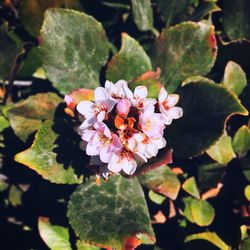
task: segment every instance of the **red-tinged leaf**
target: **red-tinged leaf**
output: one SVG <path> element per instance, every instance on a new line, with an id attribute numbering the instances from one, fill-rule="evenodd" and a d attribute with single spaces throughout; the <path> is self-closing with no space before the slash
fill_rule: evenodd
<path id="1" fill-rule="evenodd" d="M 223 184 L 222 183 L 218 183 L 217 187 L 213 188 L 209 190 L 203 194 L 202 195 L 202 200 L 207 200 L 207 199 L 216 197 L 219 193 L 221 189 L 223 186 Z"/>
<path id="2" fill-rule="evenodd" d="M 65 112 L 69 115 L 73 117 L 74 116 L 74 112 L 76 105 L 82 101 L 92 101 L 94 98 L 94 91 L 90 89 L 87 89 L 84 88 L 80 89 L 74 90 L 67 95 L 66 95 L 64 99 L 67 105 L 67 108 L 65 108 Z"/>
<path id="3" fill-rule="evenodd" d="M 166 222 L 167 218 L 166 217 L 160 209 L 153 217 L 154 217 L 155 221 L 154 223 L 160 224 L 164 224 Z"/>
<path id="4" fill-rule="evenodd" d="M 156 192 L 164 195 L 168 197 L 173 200 L 177 198 L 181 185 L 176 175 L 172 172 L 170 168 L 164 165 L 162 166 L 157 168 L 139 177 L 140 180 L 142 184 L 143 185 L 152 190 Z"/>
<path id="5" fill-rule="evenodd" d="M 154 72 L 155 71 L 150 71 L 146 72 L 140 76 L 134 79 L 129 83 L 129 87 L 133 90 L 138 86 L 146 86 L 148 90 L 148 97 L 153 98 L 157 98 L 161 88 L 163 86 L 160 81 L 160 75 L 161 71 L 160 68 L 156 68 L 158 69 Z"/>
<path id="6" fill-rule="evenodd" d="M 170 164 L 173 162 L 172 158 L 173 150 L 171 149 L 162 149 L 159 154 L 154 158 L 147 163 L 138 168 L 138 169 L 134 175 L 139 176 L 137 175 L 142 175 L 148 172 L 164 165 Z"/>

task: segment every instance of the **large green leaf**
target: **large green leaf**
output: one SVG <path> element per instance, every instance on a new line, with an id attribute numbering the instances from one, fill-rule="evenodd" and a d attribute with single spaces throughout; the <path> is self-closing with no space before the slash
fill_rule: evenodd
<path id="1" fill-rule="evenodd" d="M 153 66 L 161 68 L 161 81 L 166 87 L 169 92 L 173 92 L 180 84 L 184 80 L 189 77 L 196 75 L 205 75 L 210 71 L 214 64 L 217 53 L 217 46 L 213 26 L 200 22 L 197 23 L 193 22 L 184 22 L 173 27 L 164 29 L 155 42 L 151 51 Z"/>
<path id="2" fill-rule="evenodd" d="M 111 60 L 108 65 L 106 76 L 107 80 L 115 82 L 121 79 L 123 79 L 127 81 L 131 80 L 152 69 L 150 60 L 148 56 L 140 44 L 136 40 L 125 33 L 122 33 L 122 45 L 120 50 Z"/>
<path id="3" fill-rule="evenodd" d="M 250 38 L 250 25 L 249 21 L 250 9 L 250 2 L 247 0 L 224 0 L 223 3 L 222 9 L 223 17 L 223 22 L 224 28 L 226 32 L 230 39 Z"/>
<path id="4" fill-rule="evenodd" d="M 173 24 L 176 24 L 184 15 L 188 13 L 189 7 L 198 2 L 200 0 L 156 0 L 160 10 L 164 17 L 166 22 L 166 25 L 169 26 Z"/>
<path id="5" fill-rule="evenodd" d="M 64 184 L 76 184 L 81 182 L 83 178 L 78 178 L 73 169 L 71 165 L 66 167 L 64 166 L 68 164 L 59 163 L 60 156 L 56 149 L 59 147 L 57 143 L 59 139 L 59 134 L 55 133 L 53 129 L 54 123 L 49 120 L 43 123 L 42 123 L 35 137 L 35 139 L 31 147 L 24 151 L 19 153 L 15 157 L 15 161 L 16 161 L 25 165 L 32 169 L 42 176 L 44 179 L 48 180 L 53 183 Z M 65 143 L 63 146 L 69 151 L 67 153 L 72 152 L 67 147 Z"/>
<path id="6" fill-rule="evenodd" d="M 3 23 L 0 28 L 0 76 L 2 80 L 7 80 L 10 74 L 16 58 L 17 56 L 21 51 L 21 49 L 11 37 L 9 32 L 8 31 L 8 27 L 7 23 Z"/>
<path id="7" fill-rule="evenodd" d="M 244 72 L 240 66 L 232 61 L 231 61 L 226 65 L 223 82 L 223 86 L 224 86 L 235 93 L 237 95 L 241 94 L 241 93 L 246 86 L 247 85 L 247 81 L 246 76 Z"/>
<path id="8" fill-rule="evenodd" d="M 243 125 L 242 127 L 238 129 L 238 130 L 234 136 L 233 141 L 233 147 L 236 153 L 241 157 L 243 157 L 250 149 L 250 130 L 247 126 Z"/>
<path id="9" fill-rule="evenodd" d="M 134 21 L 136 24 L 139 30 L 144 31 L 150 30 L 153 29 L 153 12 L 151 6 L 151 0 L 131 0 L 132 8 L 132 12 Z"/>
<path id="10" fill-rule="evenodd" d="M 53 119 L 55 114 L 56 108 L 61 101 L 61 99 L 56 94 L 52 93 L 42 93 L 44 94 L 39 94 L 32 96 L 21 102 L 16 104 L 11 108 L 7 110 L 6 115 L 10 122 L 10 124 L 13 129 L 15 133 L 22 141 L 26 141 L 29 135 L 35 131 L 39 127 L 43 120 L 48 119 Z"/>
<path id="11" fill-rule="evenodd" d="M 168 166 L 164 165 L 164 166 L 156 168 L 157 169 L 152 170 L 145 174 L 139 177 L 140 180 L 143 185 L 152 190 L 156 192 L 164 195 L 168 197 L 174 201 L 177 197 L 181 186 L 176 174 L 174 174 Z"/>
<path id="12" fill-rule="evenodd" d="M 231 137 L 226 134 L 224 134 L 219 140 L 206 151 L 209 156 L 216 161 L 221 164 L 225 165 L 231 161 L 232 159 L 236 157 L 232 145 L 232 141 Z"/>
<path id="13" fill-rule="evenodd" d="M 189 242 L 195 240 L 204 240 L 208 241 L 219 248 L 219 249 L 224 250 L 229 250 L 230 248 L 216 233 L 212 232 L 201 232 L 203 233 L 199 233 L 187 236 L 185 239 L 185 242 Z"/>
<path id="14" fill-rule="evenodd" d="M 50 9 L 45 12 L 45 17 L 41 32 L 41 43 L 40 43 L 44 68 L 49 79 L 60 92 L 64 94 L 78 88 L 94 88 L 99 86 L 99 76 L 101 68 L 105 65 L 108 58 L 109 50 L 109 44 L 104 30 L 101 24 L 91 16 L 73 10 L 57 9 Z"/>
<path id="15" fill-rule="evenodd" d="M 231 94 L 224 88 L 216 84 L 205 82 L 197 82 L 195 83 L 190 83 L 184 86 L 180 90 L 180 101 L 177 105 L 183 108 L 183 116 L 181 119 L 174 121 L 170 127 L 166 129 L 166 135 L 168 139 L 168 144 L 174 148 L 174 153 L 177 157 L 184 158 L 192 157 L 200 154 L 203 152 L 216 142 L 222 135 L 224 131 L 225 123 L 229 118 L 231 116 L 235 114 L 247 115 L 248 111 L 243 107 L 235 95 Z"/>
<path id="16" fill-rule="evenodd" d="M 68 213 L 69 221 L 76 233 L 80 238 L 83 241 L 105 248 L 114 248 L 118 250 L 123 249 L 129 239 L 135 235 L 140 238 L 143 235 L 147 235 L 147 243 L 154 243 L 155 240 L 153 230 L 151 226 L 147 206 L 141 186 L 136 178 L 128 179 L 121 176 L 111 177 L 108 182 L 99 186 L 92 180 L 91 180 L 84 184 L 80 185 L 71 197 L 68 207 Z"/>
<path id="17" fill-rule="evenodd" d="M 69 234 L 68 229 L 61 226 L 53 225 L 50 222 L 48 218 L 44 217 L 39 217 L 38 222 L 38 226 L 39 232 L 41 237 L 49 248 L 52 250 L 72 250 L 69 239 Z"/>

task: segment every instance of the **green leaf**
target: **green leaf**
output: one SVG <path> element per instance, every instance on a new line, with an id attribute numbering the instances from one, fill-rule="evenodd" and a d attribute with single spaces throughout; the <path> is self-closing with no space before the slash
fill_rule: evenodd
<path id="1" fill-rule="evenodd" d="M 151 226 L 147 206 L 141 186 L 136 178 L 128 179 L 120 176 L 110 178 L 108 182 L 99 186 L 92 180 L 78 187 L 71 197 L 68 207 L 68 213 L 69 221 L 80 240 L 96 245 L 103 248 L 114 248 L 118 250 L 124 249 L 127 241 L 134 236 L 148 235 L 146 243 L 151 244 L 155 242 L 153 230 Z"/>
<path id="2" fill-rule="evenodd" d="M 185 238 L 185 243 L 188 242 L 195 240 L 204 240 L 208 241 L 222 250 L 227 250 L 231 248 L 223 241 L 221 239 L 216 233 L 212 232 L 203 232 L 201 233 L 190 235 L 189 236 Z"/>
<path id="3" fill-rule="evenodd" d="M 80 241 L 81 240 L 77 240 L 76 244 L 77 248 L 77 250 L 100 250 L 100 248 L 92 245 L 90 245 Z"/>
<path id="4" fill-rule="evenodd" d="M 8 31 L 8 27 L 7 23 L 3 23 L 0 28 L 0 73 L 0 77 L 3 81 L 8 79 L 17 56 L 22 50 L 22 48 L 18 47 L 16 43 L 12 38 L 9 32 Z"/>
<path id="5" fill-rule="evenodd" d="M 183 189 L 188 193 L 194 197 L 198 199 L 200 199 L 200 195 L 196 182 L 194 177 L 191 177 L 185 181 L 182 186 Z"/>
<path id="6" fill-rule="evenodd" d="M 216 161 L 221 164 L 225 165 L 229 163 L 232 159 L 236 157 L 232 145 L 232 141 L 231 137 L 226 134 L 224 134 L 219 140 L 206 151 L 209 156 Z"/>
<path id="7" fill-rule="evenodd" d="M 146 86 L 148 90 L 148 97 L 151 98 L 158 98 L 159 93 L 162 86 L 162 85 L 160 82 L 160 69 L 158 68 L 155 72 L 151 71 L 149 71 L 134 79 L 130 82 L 129 81 L 129 86 L 131 90 L 133 90 L 138 86 Z"/>
<path id="8" fill-rule="evenodd" d="M 170 26 L 170 25 L 178 23 L 181 18 L 182 17 L 188 13 L 189 7 L 197 3 L 200 0 L 156 0 L 160 10 L 164 17 L 166 22 L 166 26 Z"/>
<path id="9" fill-rule="evenodd" d="M 250 161 L 249 157 L 244 157 L 240 159 L 240 163 L 242 167 L 243 173 L 248 181 L 249 183 L 250 181 Z"/>
<path id="10" fill-rule="evenodd" d="M 91 16 L 73 10 L 55 9 L 50 9 L 45 12 L 45 17 L 41 32 L 41 41 L 40 45 L 42 54 L 43 66 L 48 77 L 54 84 L 54 85 L 63 95 L 75 89 L 82 88 L 94 88 L 99 86 L 99 77 L 100 71 L 107 61 L 109 53 L 109 44 L 104 30 L 101 24 Z"/>
<path id="11" fill-rule="evenodd" d="M 166 135 L 168 139 L 168 143 L 170 147 L 173 147 L 175 156 L 181 158 L 189 158 L 201 154 L 217 141 L 222 135 L 224 131 L 225 123 L 232 115 L 236 114 L 247 115 L 248 111 L 243 107 L 235 95 L 231 94 L 224 88 L 216 84 L 212 84 L 207 82 L 197 82 L 188 84 L 182 87 L 179 92 L 180 96 L 179 106 L 183 108 L 183 117 L 180 119 L 175 121 L 170 127 L 166 129 Z"/>
<path id="12" fill-rule="evenodd" d="M 222 7 L 223 21 L 224 28 L 226 32 L 230 39 L 250 38 L 250 27 L 249 22 L 250 6 L 250 2 L 247 0 L 224 0 L 223 3 Z"/>
<path id="13" fill-rule="evenodd" d="M 150 30 L 153 29 L 153 12 L 151 6 L 151 0 L 131 0 L 132 8 L 132 12 L 134 21 L 136 24 L 139 30 L 144 31 Z"/>
<path id="14" fill-rule="evenodd" d="M 56 108 L 61 101 L 61 99 L 56 94 L 52 93 L 44 93 L 28 97 L 27 99 L 14 105 L 13 107 L 7 110 L 6 115 L 9 120 L 10 124 L 13 129 L 15 133 L 22 141 L 26 141 L 29 135 L 38 129 L 43 120 L 49 119 L 53 119 L 55 112 Z"/>
<path id="15" fill-rule="evenodd" d="M 223 82 L 223 86 L 224 86 L 233 92 L 237 95 L 241 94 L 241 93 L 246 86 L 247 85 L 247 81 L 246 76 L 244 72 L 241 67 L 237 64 L 231 61 L 226 65 Z"/>
<path id="16" fill-rule="evenodd" d="M 151 51 L 152 66 L 160 68 L 162 72 L 161 77 L 161 81 L 165 86 L 168 92 L 174 92 L 181 82 L 187 78 L 196 75 L 205 75 L 210 71 L 214 64 L 217 53 L 217 46 L 213 26 L 200 22 L 197 23 L 193 22 L 185 22 L 170 28 L 165 28 L 155 42 Z"/>
<path id="17" fill-rule="evenodd" d="M 214 163 L 210 164 L 200 165 L 198 168 L 198 179 L 200 184 L 199 186 L 203 191 L 208 190 L 216 186 L 220 181 L 225 173 L 226 169 L 225 165 L 224 165 L 217 163 Z"/>
<path id="18" fill-rule="evenodd" d="M 120 51 L 115 55 L 113 57 L 109 63 L 106 73 L 106 79 L 115 82 L 121 79 L 123 79 L 127 81 L 131 80 L 152 69 L 150 60 L 148 56 L 140 44 L 136 40 L 125 33 L 122 33 L 122 45 Z"/>
<path id="19" fill-rule="evenodd" d="M 7 120 L 2 116 L 0 114 L 0 133 L 5 129 L 8 127 L 9 127 L 10 124 L 9 124 L 8 120 Z"/>
<path id="20" fill-rule="evenodd" d="M 11 185 L 9 192 L 9 196 L 8 198 L 12 206 L 14 206 L 14 207 L 18 206 L 22 204 L 22 192 L 17 186 L 13 185 Z"/>
<path id="21" fill-rule="evenodd" d="M 6 190 L 7 190 L 7 189 L 9 186 L 8 182 L 8 178 L 4 175 L 0 174 L 0 193 Z"/>
<path id="22" fill-rule="evenodd" d="M 168 197 L 173 200 L 177 198 L 181 185 L 176 175 L 171 170 L 168 166 L 164 165 L 164 166 L 156 168 L 157 169 L 152 170 L 145 174 L 139 177 L 140 180 L 143 185 L 152 190 L 156 192 L 164 195 Z"/>
<path id="23" fill-rule="evenodd" d="M 243 125 L 241 128 L 240 127 L 234 136 L 233 139 L 233 147 L 235 151 L 239 156 L 240 157 L 242 157 L 247 154 L 247 153 L 250 149 L 250 130 L 247 126 Z"/>
<path id="24" fill-rule="evenodd" d="M 161 205 L 166 199 L 166 197 L 159 194 L 151 190 L 150 189 L 148 195 L 150 200 L 155 203 L 159 205 Z"/>
<path id="25" fill-rule="evenodd" d="M 55 151 L 58 146 L 57 141 L 60 135 L 53 131 L 54 122 L 48 120 L 48 121 L 42 123 L 35 137 L 35 140 L 30 148 L 22 152 L 18 153 L 15 157 L 15 161 L 23 164 L 27 166 L 35 171 L 39 174 L 45 179 L 53 183 L 62 184 L 76 184 L 82 182 L 82 177 L 80 178 L 77 177 L 71 165 L 66 168 L 63 163 L 58 162 L 58 155 Z M 66 145 L 63 146 L 66 147 Z"/>
<path id="26" fill-rule="evenodd" d="M 52 250 L 72 250 L 69 239 L 69 234 L 68 229 L 61 226 L 52 225 L 49 221 L 49 219 L 45 217 L 39 217 L 38 221 L 38 225 L 39 233 L 41 237 L 48 247 Z"/>
<path id="27" fill-rule="evenodd" d="M 214 209 L 207 201 L 203 200 L 199 200 L 193 199 L 191 203 L 191 211 L 194 222 L 195 223 L 201 227 L 210 225 L 213 221 L 215 216 L 215 212 Z"/>
<path id="28" fill-rule="evenodd" d="M 249 202 L 250 200 L 250 185 L 247 185 L 244 190 L 245 197 L 246 197 Z"/>

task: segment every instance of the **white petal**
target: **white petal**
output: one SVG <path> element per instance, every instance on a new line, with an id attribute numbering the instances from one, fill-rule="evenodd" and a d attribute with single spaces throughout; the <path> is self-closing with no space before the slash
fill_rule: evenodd
<path id="1" fill-rule="evenodd" d="M 89 142 L 91 139 L 96 133 L 96 131 L 88 129 L 84 130 L 84 131 L 81 136 L 82 140 Z"/>
<path id="2" fill-rule="evenodd" d="M 134 92 L 134 96 L 135 98 L 144 99 L 147 97 L 148 93 L 148 91 L 146 87 L 144 86 L 139 86 L 135 88 Z"/>
<path id="3" fill-rule="evenodd" d="M 94 106 L 93 102 L 89 101 L 81 101 L 77 106 L 76 108 L 78 112 L 86 117 L 90 117 L 93 116 L 94 112 L 93 114 L 94 110 Z"/>
<path id="4" fill-rule="evenodd" d="M 126 160 L 124 160 L 123 167 L 124 168 L 122 168 L 125 173 L 129 175 L 132 175 L 136 170 L 137 164 L 135 160 L 133 159 L 129 160 L 124 161 Z"/>
<path id="5" fill-rule="evenodd" d="M 110 160 L 113 154 L 113 152 L 111 151 L 109 151 L 109 147 L 105 146 L 103 147 L 101 147 L 100 154 L 100 160 L 104 163 L 109 163 Z"/>
<path id="6" fill-rule="evenodd" d="M 165 88 L 163 87 L 162 87 L 159 93 L 158 99 L 161 104 L 163 102 L 167 99 L 168 95 L 168 94 Z"/>
<path id="7" fill-rule="evenodd" d="M 164 137 L 161 137 L 157 139 L 153 139 L 153 143 L 159 148 L 157 149 L 161 149 L 165 147 L 167 143 Z"/>
<path id="8" fill-rule="evenodd" d="M 93 118 L 87 119 L 85 119 L 83 123 L 79 126 L 78 131 L 79 134 L 81 135 L 84 131 L 85 129 L 91 126 L 96 122 L 96 118 L 94 116 Z"/>
<path id="9" fill-rule="evenodd" d="M 106 108 L 108 113 L 109 112 L 112 110 L 116 103 L 116 101 L 112 99 L 108 99 L 106 100 L 101 104 L 104 105 Z"/>
<path id="10" fill-rule="evenodd" d="M 123 165 L 122 167 L 122 161 L 121 161 L 119 156 L 119 152 L 118 152 L 114 154 L 113 155 L 108 165 L 108 169 L 111 171 L 115 173 L 119 173 L 122 169 Z"/>
<path id="11" fill-rule="evenodd" d="M 172 118 L 172 117 L 167 114 L 162 115 L 164 116 L 164 121 L 165 125 L 170 125 L 171 124 L 173 119 Z"/>
<path id="12" fill-rule="evenodd" d="M 168 112 L 169 116 L 170 116 L 174 119 L 178 119 L 183 116 L 183 109 L 179 107 L 173 107 L 169 109 Z"/>
<path id="13" fill-rule="evenodd" d="M 73 103 L 73 98 L 71 96 L 67 95 L 65 95 L 64 100 L 66 103 L 68 107 L 72 101 Z"/>
<path id="14" fill-rule="evenodd" d="M 154 113 L 155 109 L 155 106 L 151 105 L 147 105 L 143 113 L 143 115 L 146 119 L 146 117 L 150 118 L 150 116 Z"/>
<path id="15" fill-rule="evenodd" d="M 156 156 L 158 152 L 158 148 L 155 144 L 151 143 L 147 145 L 146 150 L 146 154 L 147 158 L 151 158 Z"/>
<path id="16" fill-rule="evenodd" d="M 88 143 L 86 149 L 86 154 L 90 156 L 97 155 L 99 155 L 101 143 L 99 139 L 99 136 L 96 134 L 95 134 Z"/>
<path id="17" fill-rule="evenodd" d="M 105 88 L 106 90 L 110 90 L 114 85 L 111 81 L 106 80 L 105 84 Z"/>
<path id="18" fill-rule="evenodd" d="M 106 113 L 105 111 L 100 111 L 102 112 L 98 113 L 97 117 L 97 121 L 100 122 L 101 122 L 105 119 Z"/>
<path id="19" fill-rule="evenodd" d="M 94 98 L 96 102 L 100 101 L 104 101 L 104 100 L 108 99 L 108 95 L 106 91 L 103 87 L 99 87 L 95 89 L 94 94 Z"/>
<path id="20" fill-rule="evenodd" d="M 127 86 L 123 85 L 123 89 L 126 96 L 130 101 L 131 98 L 132 100 L 134 96 L 132 92 Z"/>
<path id="21" fill-rule="evenodd" d="M 170 94 L 167 99 L 167 106 L 169 107 L 173 107 L 178 103 L 179 99 L 179 95 L 175 94 Z"/>

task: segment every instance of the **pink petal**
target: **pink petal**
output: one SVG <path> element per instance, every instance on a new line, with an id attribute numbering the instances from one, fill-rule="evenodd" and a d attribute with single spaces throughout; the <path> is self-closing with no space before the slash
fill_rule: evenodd
<path id="1" fill-rule="evenodd" d="M 159 93 L 158 99 L 161 104 L 163 102 L 167 99 L 168 95 L 168 94 L 165 88 L 163 87 L 162 87 Z"/>
<path id="2" fill-rule="evenodd" d="M 103 134 L 107 137 L 109 138 L 113 137 L 111 135 L 111 133 L 109 129 L 106 124 L 105 124 L 102 122 L 98 122 L 100 121 L 96 122 L 94 125 L 94 128 L 100 133 L 98 134 Z"/>
<path id="3" fill-rule="evenodd" d="M 134 98 L 145 99 L 147 96 L 148 95 L 148 91 L 146 87 L 144 86 L 137 86 L 134 91 Z"/>
<path id="4" fill-rule="evenodd" d="M 156 156 L 158 152 L 158 147 L 154 144 L 151 142 L 151 143 L 147 145 L 146 150 L 146 154 L 145 154 L 147 158 L 151 158 Z"/>
<path id="5" fill-rule="evenodd" d="M 110 112 L 112 110 L 116 103 L 116 101 L 111 99 L 109 99 L 105 100 L 103 103 L 102 101 L 102 106 L 103 104 L 106 108 L 107 112 Z"/>
<path id="6" fill-rule="evenodd" d="M 68 107 L 70 104 L 71 103 L 74 101 L 72 97 L 68 95 L 65 95 L 64 100 L 66 103 Z"/>
<path id="7" fill-rule="evenodd" d="M 96 133 L 96 131 L 88 129 L 86 129 L 82 134 L 81 136 L 82 140 L 89 142 L 91 139 Z"/>
<path id="8" fill-rule="evenodd" d="M 106 112 L 104 111 L 100 111 L 102 112 L 98 113 L 97 117 L 97 121 L 101 122 L 105 119 L 106 115 Z"/>
<path id="9" fill-rule="evenodd" d="M 78 131 L 79 134 L 82 134 L 85 129 L 91 126 L 96 122 L 96 118 L 95 117 L 91 117 L 93 118 L 85 119 L 83 123 L 79 126 Z"/>
<path id="10" fill-rule="evenodd" d="M 121 149 L 123 148 L 121 147 L 123 147 L 119 138 L 116 134 L 112 134 L 112 141 L 110 145 L 110 150 L 113 152 L 117 151 Z"/>
<path id="11" fill-rule="evenodd" d="M 165 147 L 167 143 L 164 137 L 161 137 L 157 139 L 153 139 L 153 143 L 159 148 L 157 149 L 161 149 Z"/>
<path id="12" fill-rule="evenodd" d="M 100 154 L 100 160 L 104 163 L 109 163 L 111 158 L 113 154 L 113 152 L 111 151 L 109 151 L 109 147 L 105 146 L 103 147 L 101 147 Z"/>
<path id="13" fill-rule="evenodd" d="M 122 99 L 120 100 L 119 100 L 116 106 L 116 111 L 119 116 L 126 117 L 128 114 L 130 110 L 131 106 L 131 102 L 127 99 Z"/>

